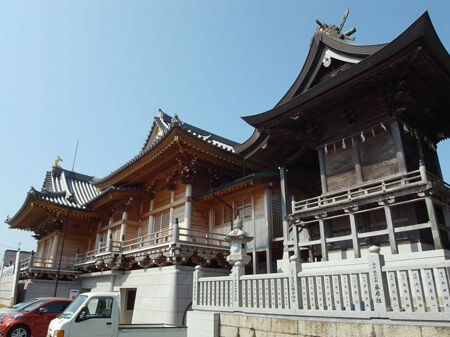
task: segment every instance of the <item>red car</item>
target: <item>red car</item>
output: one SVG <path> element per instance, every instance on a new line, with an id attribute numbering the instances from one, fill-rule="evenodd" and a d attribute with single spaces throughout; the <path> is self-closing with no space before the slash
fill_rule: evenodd
<path id="1" fill-rule="evenodd" d="M 43 298 L 17 311 L 7 313 L 0 321 L 0 336 L 9 337 L 46 337 L 48 326 L 51 320 L 57 317 L 72 301 L 71 299 L 57 298 Z"/>

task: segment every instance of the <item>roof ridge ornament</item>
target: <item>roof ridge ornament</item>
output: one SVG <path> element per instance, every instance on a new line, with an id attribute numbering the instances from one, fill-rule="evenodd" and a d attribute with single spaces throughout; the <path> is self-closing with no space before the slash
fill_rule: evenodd
<path id="1" fill-rule="evenodd" d="M 174 115 L 171 120 L 171 124 L 172 126 L 177 125 L 181 125 L 182 123 L 178 116 L 178 113 L 174 113 Z"/>
<path id="2" fill-rule="evenodd" d="M 59 165 L 60 160 L 61 161 L 63 161 L 59 155 L 58 155 L 56 160 L 54 161 L 53 166 L 53 167 L 60 168 L 62 167 Z"/>
<path id="3" fill-rule="evenodd" d="M 344 40 L 346 39 L 349 40 L 355 40 L 355 37 L 350 36 L 356 32 L 356 28 L 354 27 L 344 33 L 341 33 L 342 29 L 345 24 L 346 21 L 349 14 L 349 9 L 347 8 L 345 12 L 344 16 L 339 27 L 338 26 L 332 24 L 330 25 L 320 22 L 316 17 L 315 22 L 318 24 L 317 31 L 323 32 L 333 37 Z"/>

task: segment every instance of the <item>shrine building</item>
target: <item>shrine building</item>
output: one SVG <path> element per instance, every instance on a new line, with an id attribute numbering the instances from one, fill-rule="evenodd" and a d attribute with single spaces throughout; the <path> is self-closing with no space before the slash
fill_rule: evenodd
<path id="1" fill-rule="evenodd" d="M 376 251 L 383 256 L 390 269 L 407 260 L 443 264 L 448 263 L 450 244 L 449 188 L 443 179 L 436 147 L 450 136 L 449 95 L 450 58 L 433 28 L 429 17 L 427 12 L 390 43 L 363 46 L 350 41 L 355 29 L 341 33 L 346 17 L 340 27 L 319 22 L 311 42 L 306 60 L 296 80 L 277 104 L 271 110 L 242 118 L 255 129 L 250 139 L 240 144 L 196 127 L 160 111 L 154 119 L 142 148 L 135 157 L 105 177 L 97 178 L 63 169 L 56 163 L 46 175 L 41 190 L 31 188 L 18 212 L 6 221 L 11 228 L 32 231 L 38 241 L 36 253 L 20 263 L 20 283 L 22 298 L 29 298 L 45 287 L 51 292 L 57 280 L 60 296 L 74 287 L 83 291 L 121 291 L 123 300 L 123 323 L 164 323 L 182 325 L 192 302 L 195 310 L 215 310 L 294 315 L 300 313 L 312 316 L 320 308 L 332 316 L 356 311 L 363 317 L 379 298 L 362 301 L 363 285 L 370 289 L 367 270 L 356 283 L 358 288 L 346 304 L 325 302 L 323 286 L 327 271 L 341 272 L 350 264 L 366 261 Z M 231 267 L 226 258 L 230 252 L 230 243 L 225 239 L 237 217 L 243 221 L 243 230 L 253 239 L 245 245 L 251 262 L 244 267 L 238 264 L 236 275 L 247 274 L 237 288 L 230 287 L 236 279 L 226 279 Z M 286 274 L 296 260 L 314 281 L 302 287 L 304 302 L 300 302 L 300 292 Z M 448 314 L 442 295 L 437 314 Z M 335 284 L 340 290 L 354 286 L 348 282 Z M 403 302 L 394 307 L 392 297 L 387 307 L 401 309 Z M 193 270 L 198 264 L 197 275 L 193 281 Z M 214 288 L 200 288 L 210 282 Z M 217 284 L 212 276 L 222 276 Z"/>

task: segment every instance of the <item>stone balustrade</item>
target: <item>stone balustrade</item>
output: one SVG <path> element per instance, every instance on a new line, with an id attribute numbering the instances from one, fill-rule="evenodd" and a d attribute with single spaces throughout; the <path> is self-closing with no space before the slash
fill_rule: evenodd
<path id="1" fill-rule="evenodd" d="M 445 259 L 413 259 L 397 260 L 391 263 L 384 263 L 384 256 L 379 253 L 379 247 L 372 246 L 368 257 L 348 260 L 335 267 L 329 261 L 325 267 L 302 268 L 296 257 L 292 256 L 287 273 L 244 275 L 242 266 L 234 266 L 230 275 L 226 277 L 202 277 L 202 270 L 198 265 L 194 273 L 193 296 L 193 309 L 223 312 L 239 312 L 251 314 L 288 315 L 318 317 L 347 318 L 373 318 L 391 320 L 420 321 L 433 321 L 450 325 L 449 269 L 450 261 Z"/>

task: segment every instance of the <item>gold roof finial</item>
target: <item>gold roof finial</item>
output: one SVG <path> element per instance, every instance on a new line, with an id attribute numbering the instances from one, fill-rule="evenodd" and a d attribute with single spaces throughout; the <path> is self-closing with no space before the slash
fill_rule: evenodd
<path id="1" fill-rule="evenodd" d="M 59 157 L 61 156 L 58 155 L 56 160 L 54 161 L 53 166 L 54 167 L 61 168 L 61 166 L 59 164 L 60 161 L 64 161 Z"/>

